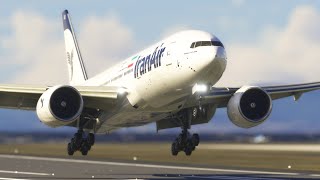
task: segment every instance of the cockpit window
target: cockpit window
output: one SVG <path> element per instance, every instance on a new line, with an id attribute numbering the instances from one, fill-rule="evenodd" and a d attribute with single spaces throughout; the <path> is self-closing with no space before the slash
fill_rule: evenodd
<path id="1" fill-rule="evenodd" d="M 224 47 L 224 45 L 219 41 L 211 41 L 213 46 L 219 46 Z"/>
<path id="2" fill-rule="evenodd" d="M 202 46 L 212 46 L 212 45 L 211 41 L 203 41 L 202 44 Z"/>
<path id="3" fill-rule="evenodd" d="M 199 41 L 195 43 L 195 48 L 201 46 L 201 43 L 203 42 Z"/>
<path id="4" fill-rule="evenodd" d="M 217 46 L 224 47 L 224 45 L 219 41 L 200 41 L 196 42 L 193 42 L 190 47 L 191 48 L 195 48 L 201 46 Z"/>

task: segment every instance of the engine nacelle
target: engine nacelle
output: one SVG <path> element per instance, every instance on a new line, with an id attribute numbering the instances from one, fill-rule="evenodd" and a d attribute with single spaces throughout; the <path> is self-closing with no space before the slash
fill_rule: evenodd
<path id="1" fill-rule="evenodd" d="M 71 86 L 64 85 L 62 86 L 55 86 L 50 88 L 42 94 L 40 98 L 37 103 L 36 111 L 39 118 L 42 122 L 51 127 L 56 127 L 65 125 L 70 123 L 78 119 L 82 112 L 83 108 L 83 101 L 82 97 L 78 91 L 78 90 Z"/>
<path id="2" fill-rule="evenodd" d="M 239 89 L 231 98 L 228 103 L 227 110 L 228 115 L 233 124 L 243 128 L 250 128 L 256 126 L 260 124 L 266 120 L 270 114 L 272 109 L 272 100 L 268 93 L 259 87 L 253 86 L 244 86 Z"/>

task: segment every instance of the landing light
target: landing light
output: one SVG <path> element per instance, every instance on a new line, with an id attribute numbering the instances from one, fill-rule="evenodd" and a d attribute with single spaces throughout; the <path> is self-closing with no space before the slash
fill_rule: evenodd
<path id="1" fill-rule="evenodd" d="M 192 94 L 197 93 L 206 93 L 208 90 L 208 86 L 204 84 L 195 84 L 193 88 L 192 89 Z"/>

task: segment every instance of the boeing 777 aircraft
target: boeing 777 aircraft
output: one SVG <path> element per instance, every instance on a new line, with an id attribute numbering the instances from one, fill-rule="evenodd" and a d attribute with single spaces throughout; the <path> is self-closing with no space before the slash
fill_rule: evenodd
<path id="1" fill-rule="evenodd" d="M 69 74 L 69 85 L 58 85 L 52 86 L 0 85 L 0 107 L 5 108 L 27 110 L 35 110 L 41 122 L 51 127 L 70 126 L 79 129 L 67 146 L 68 154 L 72 155 L 78 150 L 85 156 L 95 143 L 95 134 L 104 134 L 125 127 L 139 126 L 155 122 L 158 130 L 170 128 L 181 127 L 182 131 L 172 144 L 171 152 L 174 156 L 183 150 L 188 157 L 194 151 L 200 140 L 198 134 L 192 134 L 188 132 L 192 125 L 207 123 L 212 119 L 217 108 L 222 108 L 226 107 L 229 118 L 234 125 L 244 128 L 251 128 L 264 122 L 270 114 L 272 109 L 272 100 L 292 96 L 297 100 L 306 92 L 320 89 L 320 82 L 292 85 L 263 87 L 246 85 L 239 87 L 219 87 L 215 86 L 225 71 L 227 63 L 226 51 L 222 42 L 212 34 L 197 30 L 190 30 L 177 33 L 139 52 L 92 78 L 88 78 L 86 70 L 71 22 L 69 13 L 66 9 L 62 14 L 66 52 Z"/>

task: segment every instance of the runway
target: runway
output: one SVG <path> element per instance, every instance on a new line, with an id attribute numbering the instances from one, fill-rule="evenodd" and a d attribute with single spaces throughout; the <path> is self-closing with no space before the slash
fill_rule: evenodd
<path id="1" fill-rule="evenodd" d="M 316 144 L 204 144 L 199 147 L 200 149 L 221 150 L 235 150 L 254 151 L 267 151 L 286 152 L 320 152 L 320 145 Z"/>
<path id="2" fill-rule="evenodd" d="M 297 179 L 320 179 L 320 174 L 312 174 L 297 172 L 277 172 L 260 170 L 238 169 L 222 169 L 205 167 L 158 164 L 151 164 L 108 161 L 100 161 L 81 159 L 53 158 L 29 156 L 10 155 L 0 155 L 0 180 L 8 180 L 55 179 L 178 179 L 199 179 L 244 180 L 259 180 L 257 179 L 266 180 Z"/>

